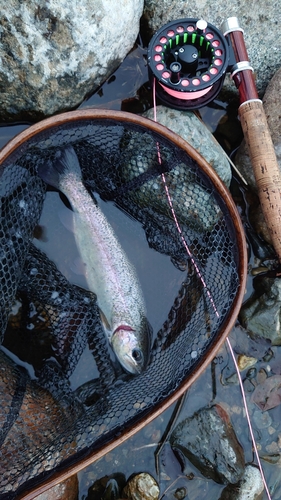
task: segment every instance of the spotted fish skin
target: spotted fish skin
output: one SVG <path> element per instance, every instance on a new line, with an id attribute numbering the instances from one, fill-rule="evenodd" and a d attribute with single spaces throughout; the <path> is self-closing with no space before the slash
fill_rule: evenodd
<path id="1" fill-rule="evenodd" d="M 146 312 L 144 300 L 135 269 L 128 259 L 106 217 L 88 192 L 83 183 L 79 162 L 73 147 L 68 147 L 61 151 L 55 162 L 39 167 L 38 174 L 44 181 L 60 190 L 68 199 L 72 208 L 75 239 L 84 265 L 85 273 L 89 289 L 96 294 L 102 323 L 106 333 L 118 360 L 126 371 L 135 374 L 142 372 L 145 368 L 148 362 L 151 344 L 151 328 L 146 318 Z"/>

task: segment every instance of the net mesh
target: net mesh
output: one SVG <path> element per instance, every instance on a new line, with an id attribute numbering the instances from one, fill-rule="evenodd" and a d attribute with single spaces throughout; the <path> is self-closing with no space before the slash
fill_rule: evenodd
<path id="1" fill-rule="evenodd" d="M 237 242 L 233 223 L 224 202 L 208 178 L 186 152 L 159 134 L 134 123 L 105 119 L 82 119 L 49 128 L 29 139 L 10 155 L 1 166 L 0 200 L 2 215 L 0 224 L 1 336 L 0 393 L 1 397 L 0 424 L 0 498 L 9 499 L 45 476 L 47 471 L 52 473 L 98 449 L 153 410 L 193 373 L 201 359 L 208 353 L 228 318 L 239 287 Z M 95 295 L 90 291 L 69 282 L 45 253 L 34 244 L 34 233 L 39 224 L 47 187 L 37 175 L 38 166 L 53 162 L 58 150 L 73 145 L 79 160 L 85 185 L 105 201 L 109 201 L 140 223 L 149 247 L 158 253 L 168 256 L 182 277 L 162 325 L 154 334 L 151 356 L 147 369 L 137 377 L 123 373 L 109 348 L 99 317 Z M 71 378 L 87 346 L 96 365 L 96 377 L 73 389 Z M 10 352 L 33 367 L 30 373 L 10 359 Z"/>

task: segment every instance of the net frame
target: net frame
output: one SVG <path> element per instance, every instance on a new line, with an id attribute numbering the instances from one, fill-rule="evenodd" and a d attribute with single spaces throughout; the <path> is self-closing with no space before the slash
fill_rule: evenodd
<path id="1" fill-rule="evenodd" d="M 166 139 L 185 152 L 197 163 L 200 169 L 210 181 L 218 195 L 223 200 L 233 224 L 236 239 L 239 285 L 236 297 L 215 339 L 202 357 L 188 376 L 166 399 L 155 406 L 153 411 L 143 415 L 140 420 L 133 422 L 115 437 L 104 444 L 99 445 L 85 456 L 76 459 L 74 463 L 66 462 L 56 468 L 55 472 L 50 473 L 48 478 L 41 480 L 41 484 L 37 485 L 30 484 L 30 491 L 28 483 L 24 489 L 17 494 L 17 498 L 30 500 L 47 489 L 55 485 L 86 467 L 106 454 L 129 438 L 158 416 L 176 401 L 195 381 L 210 363 L 225 340 L 234 325 L 242 303 L 246 285 L 247 267 L 247 250 L 243 227 L 236 207 L 230 193 L 211 166 L 206 161 L 194 148 L 178 135 L 158 123 L 140 116 L 125 112 L 106 110 L 84 109 L 65 113 L 49 118 L 31 126 L 12 139 L 0 152 L 0 166 L 13 154 L 21 150 L 25 143 L 44 131 L 51 131 L 53 127 L 63 126 L 67 123 L 86 120 L 108 120 L 122 123 L 139 125 L 149 131 L 154 132 Z"/>

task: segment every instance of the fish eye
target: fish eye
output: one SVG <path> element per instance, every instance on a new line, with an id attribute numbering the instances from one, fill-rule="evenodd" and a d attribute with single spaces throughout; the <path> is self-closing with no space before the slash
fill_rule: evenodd
<path id="1" fill-rule="evenodd" d="M 136 348 L 132 350 L 132 356 L 134 360 L 135 360 L 137 364 L 138 363 L 142 362 L 143 358 L 143 355 L 140 349 L 136 349 Z"/>

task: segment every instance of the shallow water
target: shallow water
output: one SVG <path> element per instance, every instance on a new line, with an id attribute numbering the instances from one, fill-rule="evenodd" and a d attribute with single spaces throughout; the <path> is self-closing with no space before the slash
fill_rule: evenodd
<path id="1" fill-rule="evenodd" d="M 29 124 L 18 124 L 7 126 L 3 124 L 1 124 L 0 129 L 0 148 L 3 148 L 7 143 L 10 140 L 15 136 L 20 133 L 27 128 L 28 128 Z"/>

